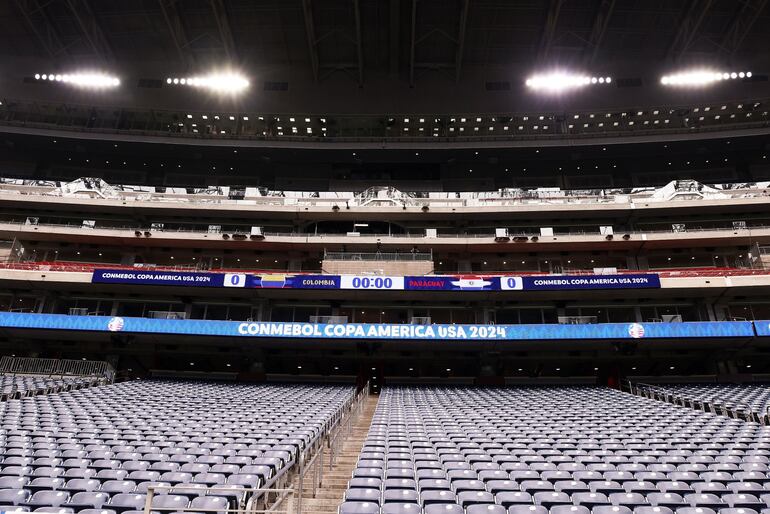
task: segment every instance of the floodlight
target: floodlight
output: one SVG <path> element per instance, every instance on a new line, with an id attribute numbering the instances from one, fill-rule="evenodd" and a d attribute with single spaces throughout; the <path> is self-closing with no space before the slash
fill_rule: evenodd
<path id="1" fill-rule="evenodd" d="M 246 78 L 240 74 L 233 72 L 215 72 L 205 76 L 180 78 L 176 77 L 166 78 L 166 84 L 183 85 L 204 88 L 217 93 L 238 93 L 248 88 L 250 84 Z"/>
<path id="2" fill-rule="evenodd" d="M 588 85 L 607 84 L 611 82 L 611 77 L 600 77 L 558 71 L 547 73 L 534 75 L 528 78 L 525 83 L 527 87 L 536 91 L 541 91 L 547 93 L 560 93 L 568 90 L 580 88 Z"/>
<path id="3" fill-rule="evenodd" d="M 698 87 L 707 86 L 719 81 L 740 79 L 751 77 L 751 72 L 735 72 L 717 71 L 705 69 L 693 70 L 681 72 L 661 77 L 660 81 L 662 85 L 676 87 Z"/>
<path id="4" fill-rule="evenodd" d="M 108 88 L 120 86 L 120 80 L 116 77 L 98 72 L 81 72 L 83 73 L 65 74 L 52 73 L 48 74 L 35 74 L 34 77 L 37 80 L 47 80 L 51 82 L 60 82 L 70 84 L 78 87 L 89 88 Z"/>

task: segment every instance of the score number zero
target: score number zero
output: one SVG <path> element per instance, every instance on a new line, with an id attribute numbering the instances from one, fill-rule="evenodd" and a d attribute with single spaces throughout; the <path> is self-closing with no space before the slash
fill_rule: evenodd
<path id="1" fill-rule="evenodd" d="M 245 287 L 246 283 L 246 274 L 234 274 L 228 273 L 224 275 L 224 287 L 237 288 L 241 288 Z"/>

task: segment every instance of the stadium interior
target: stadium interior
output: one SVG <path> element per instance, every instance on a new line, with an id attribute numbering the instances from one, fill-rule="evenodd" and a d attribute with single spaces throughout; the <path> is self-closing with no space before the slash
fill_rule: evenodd
<path id="1" fill-rule="evenodd" d="M 66 514 L 770 514 L 770 44 L 768 0 L 10 0 L 0 5 L 0 511 Z"/>

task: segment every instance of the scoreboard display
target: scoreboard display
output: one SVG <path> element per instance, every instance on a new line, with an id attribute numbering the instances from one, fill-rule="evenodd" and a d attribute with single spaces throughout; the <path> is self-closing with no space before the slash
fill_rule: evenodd
<path id="1" fill-rule="evenodd" d="M 160 271 L 137 269 L 119 270 L 97 269 L 92 274 L 92 283 L 200 287 L 303 289 L 371 290 L 380 291 L 522 291 L 629 289 L 661 288 L 660 277 L 656 274 L 574 275 L 538 275 L 522 276 L 500 275 L 436 275 L 414 276 L 340 275 L 223 273 L 203 272 Z"/>

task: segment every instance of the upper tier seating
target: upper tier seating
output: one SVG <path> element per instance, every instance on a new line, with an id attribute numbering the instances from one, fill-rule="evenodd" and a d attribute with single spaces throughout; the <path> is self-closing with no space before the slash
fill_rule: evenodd
<path id="1" fill-rule="evenodd" d="M 347 490 L 340 514 L 549 514 L 655 514 L 714 514 L 755 514 L 770 506 L 770 427 L 698 411 L 603 388 L 577 387 L 484 389 L 457 387 L 411 388 L 384 388 L 367 438 Z"/>
<path id="2" fill-rule="evenodd" d="M 659 387 L 679 397 L 689 400 L 709 403 L 714 405 L 736 410 L 748 410 L 762 415 L 767 414 L 770 403 L 770 384 L 664 384 Z"/>
<path id="3" fill-rule="evenodd" d="M 295 463 L 300 452 L 322 436 L 355 394 L 353 387 L 297 385 L 242 385 L 200 382 L 162 381 L 137 381 L 15 400 L 0 404 L 0 510 L 64 508 L 64 513 L 106 509 L 108 514 L 144 509 L 147 489 L 149 485 L 180 486 L 172 490 L 158 490 L 152 505 L 172 505 L 176 508 L 220 508 L 224 497 L 226 506 L 242 505 L 243 489 L 270 486 Z M 226 492 L 222 488 L 241 489 Z"/>
<path id="4" fill-rule="evenodd" d="M 92 385 L 99 383 L 99 377 L 55 377 L 28 375 L 6 374 L 0 374 L 0 398 L 4 398 L 16 396 L 22 397 L 27 395 L 55 393 Z"/>

